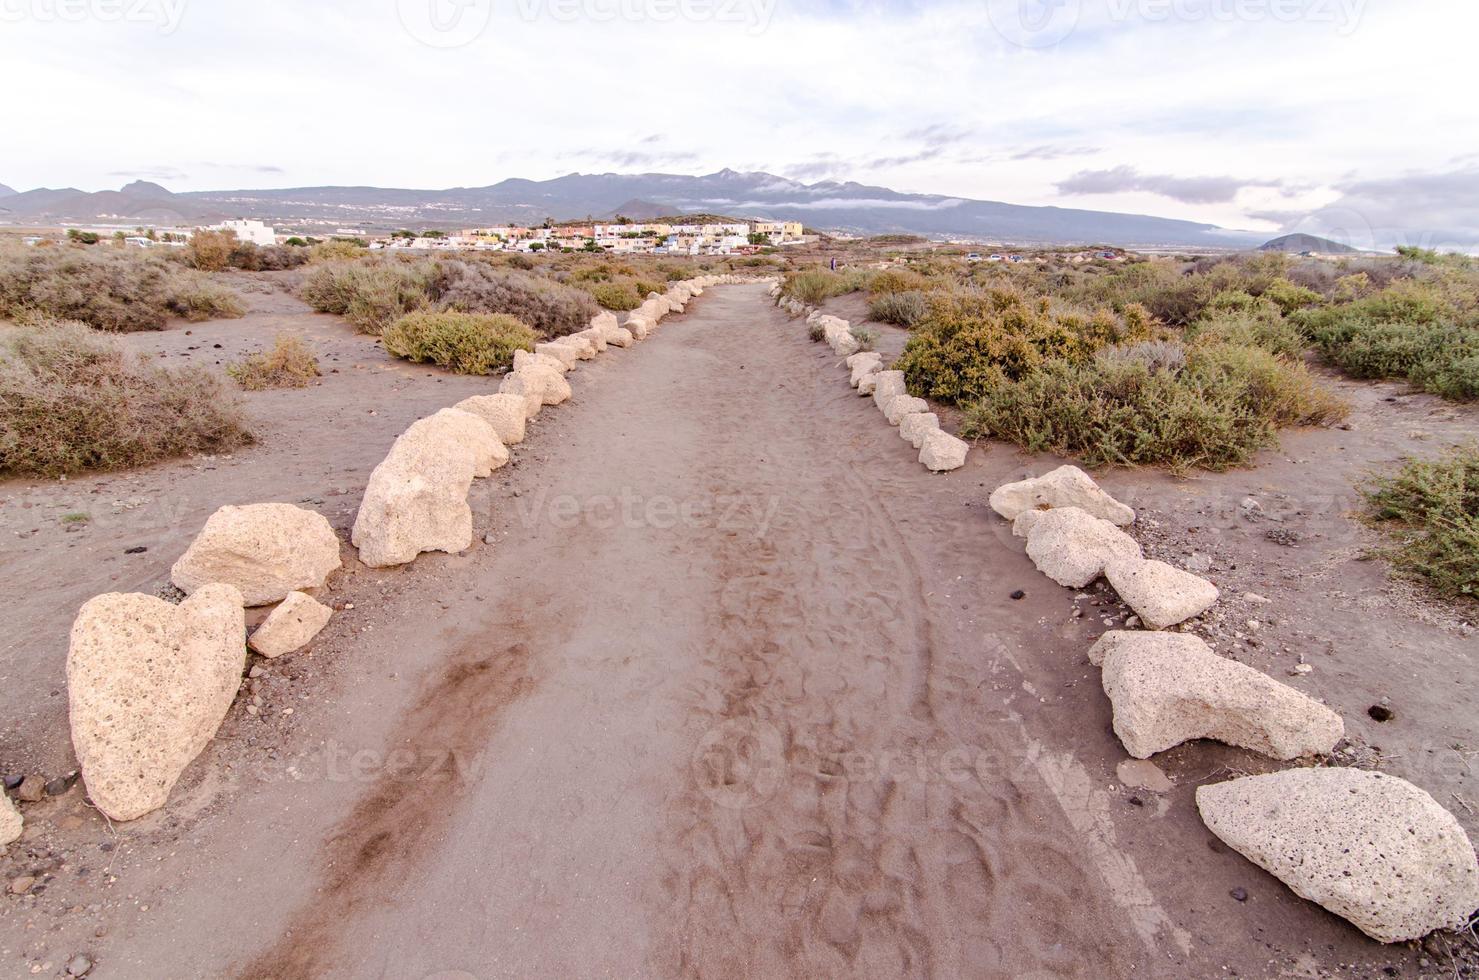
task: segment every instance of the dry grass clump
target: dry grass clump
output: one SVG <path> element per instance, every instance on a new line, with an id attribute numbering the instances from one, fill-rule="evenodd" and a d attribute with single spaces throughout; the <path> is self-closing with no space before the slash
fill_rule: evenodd
<path id="1" fill-rule="evenodd" d="M 226 452 L 253 441 L 239 402 L 223 385 L 218 376 L 203 368 L 163 368 L 129 354 L 115 341 L 76 323 L 50 323 L 0 332 L 0 474 L 48 476 L 138 466 L 188 454 Z"/>
<path id="2" fill-rule="evenodd" d="M 787 275 L 782 288 L 782 294 L 808 304 L 818 305 L 833 297 L 842 295 L 865 288 L 870 277 L 868 273 L 860 270 L 853 270 L 837 273 L 822 269 L 808 269 Z"/>
<path id="3" fill-rule="evenodd" d="M 1454 451 L 1448 458 L 1433 462 L 1411 461 L 1394 475 L 1377 478 L 1367 491 L 1370 522 L 1391 534 L 1395 542 L 1384 554 L 1402 574 L 1425 583 L 1437 594 L 1446 598 L 1479 601 L 1479 446 L 1472 445 Z"/>
<path id="4" fill-rule="evenodd" d="M 102 330 L 122 332 L 163 329 L 172 314 L 195 321 L 242 316 L 247 308 L 236 294 L 153 254 L 102 247 L 18 247 L 0 249 L 0 316 L 21 322 L 61 319 L 77 321 Z"/>
<path id="5" fill-rule="evenodd" d="M 602 308 L 614 311 L 630 311 L 638 308 L 643 301 L 636 286 L 631 281 L 612 281 L 593 284 L 588 288 L 592 296 Z"/>
<path id="6" fill-rule="evenodd" d="M 504 314 L 517 319 L 548 339 L 584 330 L 599 312 L 596 301 L 583 290 L 536 276 L 497 268 L 482 262 L 465 263 L 449 263 L 447 286 L 436 299 L 445 307 L 463 312 Z"/>
<path id="7" fill-rule="evenodd" d="M 437 264 L 432 262 L 354 261 L 322 264 L 313 268 L 299 288 L 299 296 L 317 311 L 340 315 L 362 332 L 377 336 L 398 319 L 430 305 L 429 288 L 440 272 Z"/>
<path id="8" fill-rule="evenodd" d="M 269 350 L 252 354 L 237 362 L 228 365 L 226 369 L 229 376 L 242 388 L 253 391 L 284 388 L 304 388 L 321 375 L 317 358 L 310 346 L 298 334 L 280 333 Z"/>
<path id="9" fill-rule="evenodd" d="M 916 290 L 885 292 L 874 296 L 869 305 L 869 317 L 873 320 L 911 328 L 923 320 L 930 308 L 925 292 Z"/>
<path id="10" fill-rule="evenodd" d="M 453 311 L 427 311 L 411 314 L 397 321 L 382 335 L 382 342 L 388 353 L 415 362 L 432 363 L 463 374 L 487 375 L 511 365 L 515 350 L 533 351 L 538 336 L 530 327 L 513 317 L 502 314 L 476 314 Z"/>

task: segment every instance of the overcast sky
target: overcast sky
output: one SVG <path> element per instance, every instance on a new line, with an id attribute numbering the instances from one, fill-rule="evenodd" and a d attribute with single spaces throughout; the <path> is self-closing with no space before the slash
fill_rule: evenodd
<path id="1" fill-rule="evenodd" d="M 839 179 L 973 198 L 1146 213 L 1259 230 L 1334 230 L 1350 240 L 1399 228 L 1412 240 L 1479 242 L 1479 106 L 1472 71 L 1479 6 L 1470 0 L 594 0 L 0 0 L 0 57 L 7 91 L 0 101 L 0 184 L 100 189 L 144 177 L 176 190 L 344 184 L 439 188 L 583 172 L 764 170 L 803 180 Z"/>

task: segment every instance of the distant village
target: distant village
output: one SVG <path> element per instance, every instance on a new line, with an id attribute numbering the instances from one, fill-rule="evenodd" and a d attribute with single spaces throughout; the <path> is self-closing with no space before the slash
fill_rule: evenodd
<path id="1" fill-rule="evenodd" d="M 720 223 L 641 223 L 619 220 L 603 224 L 548 224 L 538 227 L 506 225 L 447 232 L 403 230 L 377 236 L 360 229 L 339 229 L 331 237 L 357 240 L 378 251 L 579 251 L 630 254 L 720 255 L 757 253 L 763 249 L 817 242 L 819 236 L 806 234 L 801 222 L 771 221 Z M 136 229 L 134 235 L 117 229 L 73 230 L 88 237 L 111 236 L 136 247 L 184 246 L 197 230 L 231 232 L 238 240 L 263 246 L 306 243 L 302 236 L 281 233 L 260 220 L 233 220 L 202 228 Z M 31 245 L 41 241 L 40 235 L 26 238 Z"/>

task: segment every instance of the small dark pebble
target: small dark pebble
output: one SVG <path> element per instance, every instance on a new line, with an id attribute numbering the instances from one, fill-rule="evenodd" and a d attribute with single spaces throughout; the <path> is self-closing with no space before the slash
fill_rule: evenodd
<path id="1" fill-rule="evenodd" d="M 137 546 L 126 549 L 124 553 L 127 555 L 132 555 L 145 553 L 148 549 L 147 546 Z"/>
<path id="2" fill-rule="evenodd" d="M 1239 902 L 1246 902 L 1248 898 L 1247 890 L 1241 887 L 1236 887 L 1229 892 L 1232 898 Z"/>
<path id="3" fill-rule="evenodd" d="M 19 787 L 24 778 L 22 775 L 11 775 L 5 777 L 3 781 L 4 790 L 13 790 Z"/>
<path id="4" fill-rule="evenodd" d="M 104 852 L 111 852 L 114 848 L 114 844 L 110 841 L 105 841 L 99 845 L 99 849 Z"/>
<path id="5" fill-rule="evenodd" d="M 71 788 L 75 781 L 75 777 L 69 775 L 67 776 L 58 777 L 47 782 L 45 789 L 47 794 L 54 797 L 63 795 Z"/>
<path id="6" fill-rule="evenodd" d="M 1144 802 L 1139 796 L 1131 796 L 1128 801 L 1132 806 L 1142 807 L 1144 806 Z"/>
<path id="7" fill-rule="evenodd" d="M 214 350 L 215 349 L 222 349 L 223 345 L 219 343 L 213 345 Z"/>
<path id="8" fill-rule="evenodd" d="M 1380 723 L 1384 723 L 1394 719 L 1395 714 L 1392 710 L 1385 706 L 1377 704 L 1370 707 L 1367 713 L 1374 720 Z"/>
<path id="9" fill-rule="evenodd" d="M 1024 590 L 1017 590 L 1011 594 L 1010 598 L 1015 601 L 1019 601 L 1025 598 L 1026 594 Z"/>

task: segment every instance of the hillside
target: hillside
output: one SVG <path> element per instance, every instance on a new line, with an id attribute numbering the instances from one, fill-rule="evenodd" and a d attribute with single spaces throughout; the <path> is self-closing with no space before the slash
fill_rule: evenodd
<path id="1" fill-rule="evenodd" d="M 1296 254 L 1311 252 L 1325 254 L 1357 254 L 1359 250 L 1326 238 L 1301 233 L 1288 235 L 1271 240 L 1260 247 L 1258 251 L 1281 252 Z"/>

